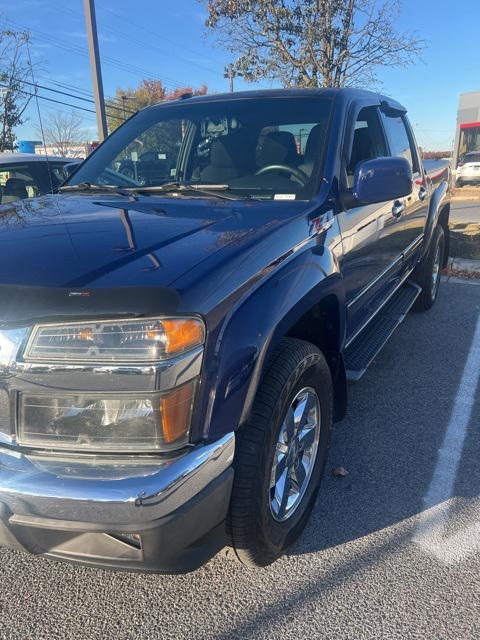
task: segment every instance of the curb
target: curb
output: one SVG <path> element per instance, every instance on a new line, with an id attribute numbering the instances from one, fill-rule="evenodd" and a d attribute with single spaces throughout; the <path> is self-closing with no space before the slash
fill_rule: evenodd
<path id="1" fill-rule="evenodd" d="M 452 204 L 459 203 L 478 203 L 480 207 L 480 201 L 478 197 L 476 196 L 452 196 L 451 201 Z"/>
<path id="2" fill-rule="evenodd" d="M 454 271 L 464 272 L 474 274 L 478 274 L 480 277 L 480 260 L 467 259 L 455 257 L 450 257 L 448 263 L 447 269 Z"/>
<path id="3" fill-rule="evenodd" d="M 463 284 L 476 286 L 480 286 L 480 280 L 472 279 L 456 276 L 442 275 L 441 280 L 442 282 L 450 284 Z"/>
<path id="4" fill-rule="evenodd" d="M 480 285 L 480 260 L 473 260 L 454 257 L 450 257 L 446 268 L 444 269 L 441 281 L 453 283 L 466 283 Z"/>

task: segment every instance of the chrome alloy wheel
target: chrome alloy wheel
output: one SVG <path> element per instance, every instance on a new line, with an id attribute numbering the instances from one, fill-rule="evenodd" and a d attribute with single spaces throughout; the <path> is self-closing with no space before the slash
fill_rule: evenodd
<path id="1" fill-rule="evenodd" d="M 316 391 L 310 387 L 304 387 L 296 394 L 289 407 L 280 429 L 278 440 L 275 448 L 270 478 L 269 500 L 271 512 L 276 521 L 284 521 L 291 517 L 301 502 L 309 483 L 315 463 L 319 440 L 321 424 L 320 402 Z"/>
<path id="2" fill-rule="evenodd" d="M 440 243 L 438 243 L 436 249 L 435 256 L 433 264 L 432 272 L 431 293 L 432 299 L 435 300 L 437 294 L 440 281 L 440 274 L 442 254 L 441 247 Z"/>

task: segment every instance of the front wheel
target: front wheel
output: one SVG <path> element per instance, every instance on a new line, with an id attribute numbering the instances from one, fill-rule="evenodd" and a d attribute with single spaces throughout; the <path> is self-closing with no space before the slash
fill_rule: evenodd
<path id="1" fill-rule="evenodd" d="M 228 524 L 232 545 L 239 560 L 246 565 L 265 566 L 276 560 L 290 544 L 296 540 L 304 528 L 314 504 L 319 487 L 326 458 L 332 422 L 333 408 L 332 380 L 328 365 L 322 353 L 313 344 L 292 338 L 284 338 L 272 355 L 267 372 L 256 395 L 249 421 L 239 432 L 235 465 L 235 475 Z"/>
<path id="2" fill-rule="evenodd" d="M 426 257 L 417 271 L 414 276 L 414 281 L 423 289 L 415 304 L 414 311 L 425 311 L 430 309 L 436 301 L 441 278 L 441 270 L 444 262 L 445 246 L 445 237 L 443 229 L 441 225 L 437 225 L 432 238 L 430 247 Z"/>

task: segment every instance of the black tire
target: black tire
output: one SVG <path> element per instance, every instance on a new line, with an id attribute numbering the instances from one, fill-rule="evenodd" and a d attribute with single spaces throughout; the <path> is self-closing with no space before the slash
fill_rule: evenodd
<path id="1" fill-rule="evenodd" d="M 461 180 L 457 180 L 456 185 L 458 188 L 462 188 L 464 185 L 463 181 Z"/>
<path id="2" fill-rule="evenodd" d="M 244 564 L 252 566 L 266 566 L 274 561 L 298 538 L 305 526 L 316 499 L 327 455 L 333 415 L 333 397 L 331 373 L 324 356 L 313 344 L 298 339 L 286 338 L 281 341 L 270 359 L 267 371 L 257 393 L 248 422 L 239 430 L 235 462 L 235 474 L 230 508 L 227 525 L 232 545 L 239 560 Z M 271 505 L 272 489 L 270 485 L 274 455 L 278 447 L 277 443 L 286 413 L 292 402 L 304 388 L 313 389 L 318 397 L 317 412 L 320 416 L 320 427 L 316 455 L 311 456 L 311 476 L 304 484 L 305 490 L 296 507 L 286 520 L 280 521 L 274 518 Z"/>
<path id="3" fill-rule="evenodd" d="M 416 311 L 422 312 L 430 309 L 437 299 L 441 276 L 440 272 L 443 267 L 445 248 L 445 238 L 442 226 L 438 225 L 434 231 L 429 250 L 427 255 L 414 275 L 414 281 L 423 289 L 420 295 L 417 299 L 413 308 Z M 433 284 L 433 277 L 435 265 L 438 258 L 440 261 L 440 270 L 437 275 L 437 280 Z M 440 253 L 437 257 L 437 248 Z"/>

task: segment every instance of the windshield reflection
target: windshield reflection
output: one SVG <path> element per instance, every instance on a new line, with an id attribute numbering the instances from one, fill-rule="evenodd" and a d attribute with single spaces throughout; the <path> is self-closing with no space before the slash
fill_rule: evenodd
<path id="1" fill-rule="evenodd" d="M 109 137 L 93 155 L 87 159 L 66 185 L 71 188 L 75 186 L 117 188 L 142 191 L 147 194 L 157 190 L 166 195 L 180 191 L 188 197 L 278 199 L 307 199 L 312 196 L 321 170 L 322 158 L 326 142 L 331 100 L 316 96 L 303 98 L 262 98 L 239 100 L 202 100 L 172 105 L 162 105 L 144 110 L 129 120 Z"/>

